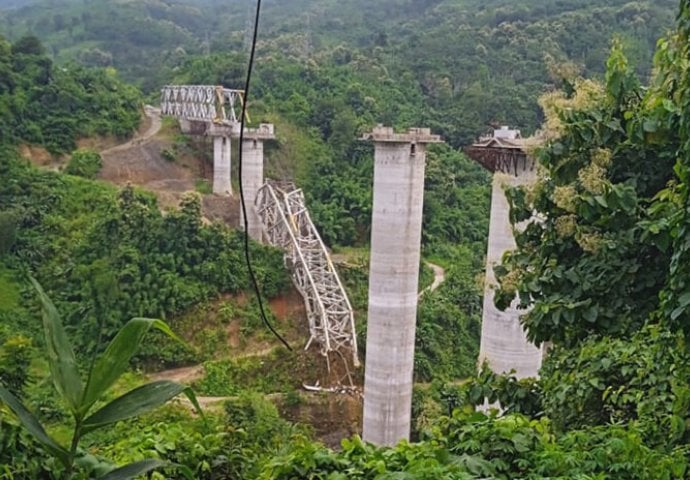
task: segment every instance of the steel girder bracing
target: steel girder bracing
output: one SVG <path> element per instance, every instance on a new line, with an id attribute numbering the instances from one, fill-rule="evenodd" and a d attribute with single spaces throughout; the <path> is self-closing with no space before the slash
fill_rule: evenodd
<path id="1" fill-rule="evenodd" d="M 326 248 L 310 218 L 302 191 L 290 183 L 266 182 L 259 190 L 256 200 L 256 208 L 263 225 L 265 237 L 269 243 L 284 250 L 286 263 L 292 272 L 293 282 L 305 301 L 311 335 L 305 350 L 314 342 L 320 346 L 322 354 L 328 357 L 328 353 L 337 352 L 346 357 L 349 355 L 354 366 L 359 366 L 353 310 Z"/>
<path id="2" fill-rule="evenodd" d="M 205 121 L 224 124 L 236 124 L 240 119 L 244 91 L 227 89 L 220 86 L 188 85 L 165 86 L 161 91 L 161 114 L 190 120 Z"/>

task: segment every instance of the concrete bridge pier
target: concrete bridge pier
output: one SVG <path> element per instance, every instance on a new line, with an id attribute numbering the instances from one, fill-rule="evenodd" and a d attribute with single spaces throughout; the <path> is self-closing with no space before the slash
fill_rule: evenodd
<path id="1" fill-rule="evenodd" d="M 220 195 L 232 195 L 231 176 L 231 138 L 228 136 L 213 136 L 213 142 L 214 146 L 213 151 L 214 164 L 213 173 L 213 193 Z"/>
<path id="2" fill-rule="evenodd" d="M 514 369 L 516 378 L 537 377 L 544 354 L 542 348 L 530 343 L 520 322 L 520 318 L 526 311 L 517 309 L 518 299 L 514 299 L 510 307 L 503 311 L 498 310 L 494 304 L 494 290 L 496 283 L 493 266 L 500 263 L 504 252 L 515 249 L 516 245 L 509 217 L 509 205 L 503 188 L 532 184 L 536 179 L 536 172 L 531 162 L 518 162 L 509 174 L 497 170 L 493 177 L 488 245 L 486 266 L 481 337 L 479 357 L 480 366 L 486 359 L 492 371 L 499 373 L 508 373 Z"/>
<path id="3" fill-rule="evenodd" d="M 426 144 L 440 142 L 440 136 L 431 135 L 429 129 L 410 129 L 407 133 L 397 134 L 390 128 L 379 126 L 363 138 L 373 140 L 375 145 L 373 199 L 366 362 L 365 369 L 363 439 L 378 445 L 394 445 L 401 440 L 409 438 L 410 429 L 416 318 L 418 295 L 418 275 L 420 256 Z"/>
<path id="4" fill-rule="evenodd" d="M 500 264 L 503 254 L 507 251 L 515 249 L 516 245 L 509 216 L 509 205 L 504 191 L 504 187 L 514 187 L 531 184 L 537 180 L 535 160 L 529 154 L 530 148 L 538 144 L 540 139 L 534 138 L 523 139 L 519 131 L 505 126 L 493 131 L 493 135 L 480 138 L 478 142 L 465 149 L 465 153 L 493 173 L 493 179 L 488 246 L 487 252 L 481 336 L 479 358 L 480 366 L 485 360 L 495 373 L 507 373 L 514 369 L 517 378 L 537 377 L 543 359 L 544 347 L 537 347 L 529 342 L 519 319 L 526 311 L 517 309 L 518 299 L 514 298 L 510 307 L 503 311 L 498 310 L 494 304 L 494 289 L 497 284 L 493 269 L 496 264 Z M 520 224 L 517 229 L 524 228 Z"/>
<path id="5" fill-rule="evenodd" d="M 261 241 L 263 229 L 261 220 L 256 210 L 255 205 L 257 194 L 264 182 L 264 142 L 275 138 L 274 128 L 273 124 L 260 124 L 258 128 L 251 128 L 245 129 L 244 138 L 241 146 L 243 159 L 242 172 L 242 184 L 245 201 L 249 236 L 256 241 Z M 242 207 L 240 204 L 240 227 L 244 228 Z"/>

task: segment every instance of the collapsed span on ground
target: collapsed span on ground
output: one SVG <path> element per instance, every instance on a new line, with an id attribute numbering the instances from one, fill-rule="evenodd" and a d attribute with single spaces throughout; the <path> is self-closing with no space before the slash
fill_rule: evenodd
<path id="1" fill-rule="evenodd" d="M 311 219 L 302 190 L 289 182 L 274 182 L 268 181 L 259 189 L 255 205 L 256 213 L 262 222 L 265 241 L 284 250 L 286 263 L 292 274 L 293 282 L 305 301 L 309 325 L 310 337 L 305 349 L 315 342 L 320 346 L 322 354 L 328 358 L 329 353 L 339 352 L 348 356 L 354 367 L 359 366 L 354 316 L 354 312 L 325 245 Z"/>
<path id="2" fill-rule="evenodd" d="M 345 366 L 345 375 L 335 381 L 339 383 L 346 377 L 352 385 L 351 369 L 359 366 L 358 352 L 353 309 L 325 246 L 310 217 L 302 191 L 290 183 L 264 182 L 264 142 L 275 138 L 273 124 L 261 124 L 256 128 L 245 128 L 241 147 L 243 156 L 242 181 L 246 206 L 240 205 L 240 219 L 246 211 L 248 235 L 254 240 L 267 243 L 284 250 L 286 264 L 292 274 L 293 282 L 304 299 L 309 323 L 310 337 L 305 349 L 317 343 L 331 371 L 331 356 L 341 357 Z M 164 87 L 161 92 L 161 114 L 177 117 L 183 134 L 212 136 L 214 148 L 213 193 L 219 195 L 232 195 L 231 174 L 231 139 L 240 137 L 241 124 L 240 120 L 243 91 L 226 89 L 219 86 L 188 85 Z"/>

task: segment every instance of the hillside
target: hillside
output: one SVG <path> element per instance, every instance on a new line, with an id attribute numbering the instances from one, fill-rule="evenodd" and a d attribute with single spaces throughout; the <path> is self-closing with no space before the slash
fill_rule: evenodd
<path id="1" fill-rule="evenodd" d="M 454 144 L 467 143 L 491 123 L 510 123 L 531 132 L 542 121 L 536 102 L 538 95 L 557 81 L 557 65 L 570 61 L 586 76 L 601 75 L 612 36 L 621 37 L 627 55 L 644 79 L 649 77 L 652 52 L 657 39 L 672 25 L 675 0 L 600 3 L 592 0 L 573 2 L 526 0 L 518 3 L 503 1 L 433 1 L 387 0 L 373 3 L 356 0 L 341 2 L 318 0 L 297 0 L 288 2 L 266 2 L 261 29 L 260 62 L 281 53 L 293 62 L 322 64 L 324 57 L 336 56 L 337 63 L 350 63 L 352 58 L 365 57 L 396 80 L 409 79 L 404 95 L 423 99 L 426 108 L 415 117 L 440 131 Z M 13 40 L 29 32 L 39 36 L 57 62 L 75 60 L 85 65 L 115 66 L 126 79 L 140 85 L 146 91 L 155 90 L 192 57 L 209 53 L 226 54 L 247 52 L 247 31 L 252 12 L 250 2 L 178 1 L 88 1 L 52 0 L 0 13 L 0 31 Z M 241 75 L 244 63 L 238 59 L 223 82 L 229 86 Z"/>
<path id="2" fill-rule="evenodd" d="M 151 478 L 244 479 L 452 480 L 529 478 L 650 480 L 687 478 L 690 471 L 690 287 L 690 74 L 690 1 L 683 0 L 676 24 L 676 1 L 446 0 L 267 0 L 249 109 L 252 123 L 274 122 L 278 139 L 266 145 L 266 173 L 273 178 L 294 180 L 303 188 L 318 231 L 334 253 L 355 311 L 360 346 L 365 345 L 373 146 L 358 139 L 375 124 L 430 127 L 448 142 L 429 148 L 425 179 L 420 296 L 416 330 L 411 440 L 390 448 L 365 444 L 357 435 L 361 409 L 361 371 L 354 372 L 354 387 L 318 392 L 330 372 L 316 348 L 303 351 L 308 335 L 304 309 L 277 249 L 251 242 L 249 248 L 272 323 L 293 347 L 285 350 L 265 328 L 248 281 L 242 239 L 233 215 L 203 215 L 207 202 L 236 210 L 236 201 L 207 194 L 208 142 L 186 138 L 171 119 L 142 119 L 144 98 L 155 103 L 157 88 L 164 83 L 206 83 L 242 87 L 252 2 L 129 0 L 0 0 L 0 351 L 0 478 L 77 480 L 131 478 L 157 467 Z M 517 233 L 517 246 L 496 269 L 500 307 L 519 298 L 529 338 L 552 346 L 537 380 L 476 371 L 490 200 L 490 175 L 458 149 L 492 126 L 506 123 L 530 133 L 543 127 L 544 142 L 534 153 L 541 166 L 535 186 L 508 190 L 513 226 L 527 225 Z M 164 394 L 140 386 L 147 378 L 182 381 L 200 396 L 205 416 L 189 412 L 194 399 L 163 404 L 188 388 L 158 383 Z M 168 338 L 161 322 L 145 337 L 130 332 L 161 317 L 183 341 Z M 28 274 L 40 282 L 55 306 L 29 281 Z M 108 145 L 107 150 L 78 149 L 78 145 Z M 501 402 L 502 411 L 485 411 L 485 405 Z M 135 396 L 113 408 L 118 394 Z M 94 400 L 92 385 L 105 391 Z M 129 473 L 112 469 L 130 463 Z M 37 152 L 46 162 L 28 161 Z"/>

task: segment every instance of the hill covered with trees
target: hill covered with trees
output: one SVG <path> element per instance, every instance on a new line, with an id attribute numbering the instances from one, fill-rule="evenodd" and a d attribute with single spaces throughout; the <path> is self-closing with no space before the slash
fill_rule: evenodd
<path id="1" fill-rule="evenodd" d="M 627 55 L 643 78 L 649 79 L 652 52 L 657 39 L 672 25 L 675 0 L 598 2 L 591 0 L 568 2 L 525 0 L 519 2 L 493 1 L 435 1 L 385 0 L 373 3 L 360 0 L 337 2 L 318 0 L 297 0 L 288 2 L 266 2 L 260 35 L 259 64 L 281 55 L 292 64 L 320 66 L 326 63 L 349 64 L 356 80 L 358 70 L 376 68 L 378 76 L 397 80 L 380 86 L 405 92 L 396 102 L 413 106 L 420 98 L 426 106 L 413 118 L 440 131 L 454 145 L 470 142 L 491 123 L 508 123 L 532 132 L 542 121 L 535 98 L 550 84 L 563 62 L 587 76 L 601 75 L 612 35 L 619 35 Z M 128 2 L 51 0 L 0 12 L 0 28 L 11 40 L 31 32 L 39 36 L 57 61 L 75 60 L 85 65 L 115 66 L 125 78 L 150 91 L 161 87 L 181 65 L 198 55 L 244 53 L 248 45 L 247 27 L 251 26 L 252 3 L 247 1 L 146 1 Z M 242 72 L 245 62 L 235 58 L 233 68 L 224 72 L 226 86 L 238 87 L 233 71 Z M 394 119 L 402 125 L 413 119 L 393 114 L 374 119 L 388 124 Z"/>
<path id="2" fill-rule="evenodd" d="M 222 410 L 198 419 L 176 405 L 86 437 L 78 475 L 65 473 L 42 442 L 27 434 L 5 407 L 0 407 L 0 466 L 14 478 L 89 478 L 105 457 L 119 464 L 151 457 L 188 466 L 197 478 L 331 478 L 378 479 L 561 478 L 678 479 L 688 477 L 690 383 L 686 319 L 689 309 L 686 226 L 690 95 L 688 80 L 690 4 L 684 0 L 674 28 L 675 2 L 383 0 L 379 2 L 314 0 L 266 3 L 250 110 L 253 121 L 274 121 L 280 138 L 266 150 L 271 175 L 294 179 L 304 188 L 318 226 L 328 244 L 366 256 L 371 200 L 371 147 L 355 139 L 378 121 L 399 127 L 430 126 L 449 141 L 429 150 L 426 184 L 423 249 L 425 257 L 446 267 L 446 283 L 420 302 L 417 340 L 414 443 L 379 449 L 352 437 L 336 453 L 315 442 L 311 431 L 283 419 L 309 402 L 299 391 L 304 358 L 289 352 L 221 359 L 233 319 L 241 318 L 240 339 L 261 329 L 254 305 L 241 301 L 248 285 L 238 232 L 202 222 L 198 198 L 189 197 L 176 209 L 163 213 L 150 193 L 89 180 L 98 168 L 97 154 L 81 152 L 63 173 L 37 169 L 18 156 L 18 143 L 40 144 L 56 154 L 72 153 L 78 137 L 105 134 L 127 136 L 138 124 L 141 99 L 165 83 L 208 83 L 242 87 L 250 2 L 76 1 L 3 2 L 0 53 L 0 377 L 2 384 L 23 399 L 60 444 L 67 444 L 68 412 L 52 391 L 40 333 L 40 306 L 24 275 L 36 276 L 54 300 L 84 368 L 130 316 L 158 316 L 189 334 L 194 348 L 178 347 L 153 337 L 136 360 L 137 366 L 205 361 L 209 375 L 195 386 L 206 395 L 233 394 Z M 535 187 L 510 192 L 514 222 L 538 216 L 518 238 L 518 248 L 497 271 L 504 303 L 517 293 L 530 312 L 524 319 L 531 339 L 554 345 L 538 382 L 475 372 L 482 287 L 477 280 L 483 268 L 489 204 L 488 175 L 456 150 L 495 123 L 510 123 L 530 132 L 543 124 L 546 143 L 535 153 L 544 171 Z M 273 295 L 289 288 L 279 251 L 253 244 L 252 249 L 264 293 Z M 344 275 L 360 311 L 366 307 L 366 262 Z M 505 407 L 501 416 L 474 411 L 487 398 Z M 141 377 L 132 371 L 117 388 L 124 389 Z M 183 478 L 180 470 L 169 470 L 166 478 Z"/>

